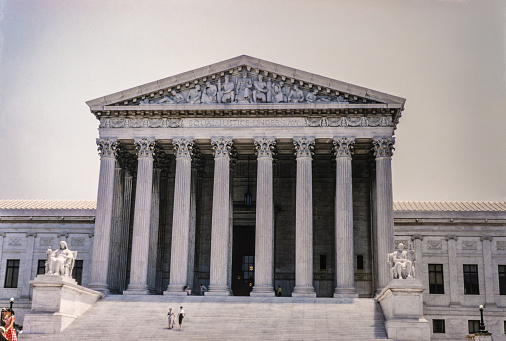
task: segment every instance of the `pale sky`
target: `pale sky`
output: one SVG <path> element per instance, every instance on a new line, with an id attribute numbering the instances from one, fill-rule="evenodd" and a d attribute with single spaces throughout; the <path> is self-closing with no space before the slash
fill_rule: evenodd
<path id="1" fill-rule="evenodd" d="M 44 0 L 0 0 L 0 199 L 96 199 L 99 169 L 95 140 L 98 135 L 98 122 L 90 112 L 85 101 L 244 54 L 401 97 L 406 98 L 405 110 L 396 131 L 396 149 L 393 159 L 394 200 L 422 201 L 506 201 L 506 37 L 506 0 L 405 0 L 235 1 Z"/>

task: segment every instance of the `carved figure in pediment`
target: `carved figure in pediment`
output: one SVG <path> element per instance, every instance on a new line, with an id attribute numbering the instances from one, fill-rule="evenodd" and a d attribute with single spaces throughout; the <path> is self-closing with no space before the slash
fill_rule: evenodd
<path id="1" fill-rule="evenodd" d="M 291 87 L 289 85 L 285 85 L 285 84 L 282 80 L 280 83 L 281 91 L 283 95 L 283 101 L 281 102 L 289 102 L 288 97 L 291 91 Z"/>
<path id="2" fill-rule="evenodd" d="M 304 101 L 304 96 L 303 91 L 299 89 L 297 85 L 295 84 L 290 92 L 288 97 L 288 101 L 294 103 L 299 103 Z"/>
<path id="3" fill-rule="evenodd" d="M 310 103 L 314 103 L 316 100 L 316 98 L 317 90 L 312 91 L 314 92 L 309 91 L 306 96 L 306 102 Z"/>
<path id="4" fill-rule="evenodd" d="M 348 103 L 348 102 L 345 98 L 341 96 L 337 96 L 336 101 L 336 102 L 341 103 Z"/>
<path id="5" fill-rule="evenodd" d="M 176 104 L 184 102 L 184 98 L 181 94 L 176 92 L 175 90 L 171 90 L 170 96 L 165 96 L 156 103 L 159 104 Z"/>
<path id="6" fill-rule="evenodd" d="M 202 95 L 200 85 L 196 83 L 195 87 L 190 90 L 188 94 L 187 101 L 188 103 L 193 104 L 200 103 Z"/>
<path id="7" fill-rule="evenodd" d="M 277 103 L 286 102 L 286 98 L 282 92 L 282 88 L 283 82 L 277 83 L 273 82 L 272 85 L 272 101 L 273 103 Z"/>
<path id="8" fill-rule="evenodd" d="M 229 76 L 225 74 L 225 81 L 222 86 L 220 81 L 219 80 L 218 87 L 218 94 L 217 98 L 219 103 L 227 103 L 227 102 L 231 103 L 235 101 L 235 92 L 234 90 L 235 86 L 234 82 L 231 81 Z"/>
<path id="9" fill-rule="evenodd" d="M 237 99 L 236 97 L 237 102 L 242 103 L 249 103 L 251 99 L 252 91 L 252 89 L 251 91 L 253 85 L 251 79 L 247 77 L 247 73 L 245 69 L 242 72 L 242 77 L 237 79 L 236 92 L 237 90 Z"/>
<path id="10" fill-rule="evenodd" d="M 168 96 L 164 96 L 164 97 L 159 100 L 158 100 L 157 104 L 174 104 L 174 101 Z"/>
<path id="11" fill-rule="evenodd" d="M 139 102 L 139 105 L 149 105 L 151 104 L 149 99 L 147 98 L 144 99 Z"/>
<path id="12" fill-rule="evenodd" d="M 254 82 L 253 97 L 253 102 L 258 102 L 256 101 L 265 102 L 267 101 L 267 94 L 268 90 L 267 83 L 263 80 L 263 76 L 261 74 L 258 76 L 258 80 Z"/>
<path id="13" fill-rule="evenodd" d="M 201 102 L 207 104 L 212 103 L 216 103 L 217 101 L 217 93 L 218 91 L 217 86 L 208 81 L 207 83 L 206 81 L 206 88 L 203 94 L 202 95 Z"/>
<path id="14" fill-rule="evenodd" d="M 62 275 L 67 277 L 71 277 L 77 253 L 69 250 L 66 242 L 61 240 L 59 250 L 53 251 L 49 248 L 46 253 L 47 257 L 47 260 L 45 264 L 45 273 L 48 274 Z"/>

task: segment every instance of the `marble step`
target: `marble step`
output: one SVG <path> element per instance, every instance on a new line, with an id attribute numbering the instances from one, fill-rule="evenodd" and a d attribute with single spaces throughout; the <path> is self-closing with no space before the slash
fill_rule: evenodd
<path id="1" fill-rule="evenodd" d="M 51 340 L 60 341 L 103 340 L 165 340 L 169 339 L 180 340 L 315 340 L 388 340 L 384 325 L 384 317 L 378 304 L 372 299 L 330 299 L 323 298 L 309 299 L 282 297 L 265 298 L 241 297 L 202 297 L 198 296 L 174 297 L 148 295 L 132 296 L 110 295 L 97 303 L 62 332 L 56 335 L 36 335 L 20 334 L 20 340 Z M 175 311 L 179 311 L 179 306 L 183 306 L 186 313 L 181 332 L 176 324 L 176 329 L 168 329 L 166 316 L 169 306 Z"/>

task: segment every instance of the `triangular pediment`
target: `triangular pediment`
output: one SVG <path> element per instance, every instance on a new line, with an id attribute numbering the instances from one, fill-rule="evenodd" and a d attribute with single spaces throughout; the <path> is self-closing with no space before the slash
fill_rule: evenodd
<path id="1" fill-rule="evenodd" d="M 354 85 L 281 65 L 246 56 L 241 56 L 133 88 L 86 102 L 90 107 L 101 106 L 155 105 L 194 105 L 207 104 L 290 103 L 294 104 L 307 103 L 333 103 L 366 104 L 394 104 L 403 105 L 405 100 L 401 98 Z M 224 77 L 228 76 L 228 85 Z M 230 92 L 234 92 L 233 101 Z M 252 98 L 255 91 L 256 98 Z"/>

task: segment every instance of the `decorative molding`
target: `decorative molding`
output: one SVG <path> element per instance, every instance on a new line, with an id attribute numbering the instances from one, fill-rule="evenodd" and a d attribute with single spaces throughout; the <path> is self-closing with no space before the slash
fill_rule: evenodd
<path id="1" fill-rule="evenodd" d="M 36 238 L 37 237 L 37 233 L 29 232 L 27 232 L 26 235 L 27 239 L 28 237 L 32 237 Z"/>
<path id="2" fill-rule="evenodd" d="M 442 240 L 429 240 L 428 239 L 427 244 L 428 249 L 433 250 L 441 250 L 442 248 Z"/>
<path id="3" fill-rule="evenodd" d="M 8 245 L 11 246 L 21 246 L 22 244 L 22 238 L 20 237 L 10 237 L 9 240 Z"/>
<path id="4" fill-rule="evenodd" d="M 335 137 L 333 140 L 333 153 L 336 158 L 344 157 L 348 157 L 351 158 L 351 157 L 354 153 L 354 149 L 355 139 L 353 138 L 346 138 L 348 137 L 341 138 Z"/>
<path id="5" fill-rule="evenodd" d="M 57 237 L 60 238 L 62 237 L 69 238 L 69 233 L 67 232 L 61 232 L 57 234 Z"/>
<path id="6" fill-rule="evenodd" d="M 414 234 L 411 238 L 412 242 L 413 241 L 417 239 L 418 239 L 422 241 L 424 237 L 422 235 L 418 234 Z"/>
<path id="7" fill-rule="evenodd" d="M 137 152 L 138 159 L 139 158 L 153 158 L 155 146 L 155 140 L 153 139 L 148 139 L 144 138 L 142 139 L 135 139 L 134 142 Z"/>
<path id="8" fill-rule="evenodd" d="M 462 249 L 465 250 L 477 250 L 477 242 L 475 241 L 462 241 Z"/>
<path id="9" fill-rule="evenodd" d="M 194 140 L 192 139 L 178 138 L 174 138 L 172 141 L 174 152 L 176 159 L 179 158 L 189 158 L 191 159 L 193 155 L 194 144 Z"/>
<path id="10" fill-rule="evenodd" d="M 459 238 L 455 235 L 447 235 L 445 238 L 446 241 L 453 240 L 457 241 L 458 239 Z"/>
<path id="11" fill-rule="evenodd" d="M 74 237 L 72 238 L 71 239 L 71 245 L 72 247 L 79 246 L 83 246 L 85 242 L 85 238 L 83 237 Z"/>
<path id="12" fill-rule="evenodd" d="M 480 242 L 481 241 L 487 240 L 491 242 L 493 238 L 492 236 L 481 236 L 480 238 Z"/>
<path id="13" fill-rule="evenodd" d="M 497 240 L 496 245 L 497 250 L 506 250 L 506 241 L 498 241 Z"/>
<path id="14" fill-rule="evenodd" d="M 233 142 L 231 138 L 212 138 L 211 140 L 212 148 L 212 152 L 215 158 L 228 157 L 230 158 L 234 152 L 232 146 L 233 146 Z"/>
<path id="15" fill-rule="evenodd" d="M 302 157 L 307 157 L 311 158 L 314 154 L 314 150 L 315 138 L 297 137 L 293 139 L 294 149 L 295 149 L 294 153 L 297 158 Z"/>
<path id="16" fill-rule="evenodd" d="M 96 142 L 98 147 L 97 149 L 101 158 L 115 158 L 116 156 L 116 150 L 118 142 L 114 139 L 98 139 L 97 137 Z"/>
<path id="17" fill-rule="evenodd" d="M 276 156 L 276 142 L 275 138 L 255 138 L 254 141 L 257 158 L 272 158 Z"/>
<path id="18" fill-rule="evenodd" d="M 373 145 L 372 149 L 375 157 L 377 158 L 384 157 L 392 157 L 394 148 L 395 138 L 391 137 L 393 138 L 373 138 L 372 143 L 374 144 Z"/>
<path id="19" fill-rule="evenodd" d="M 94 233 L 90 233 L 88 234 L 89 238 L 93 238 L 94 237 Z"/>
<path id="20" fill-rule="evenodd" d="M 41 237 L 39 243 L 40 246 L 51 246 L 53 243 L 53 237 Z"/>
<path id="21" fill-rule="evenodd" d="M 204 118 L 101 118 L 99 128 L 109 129 L 128 128 L 159 128 L 163 129 L 180 128 L 213 128 L 226 127 L 235 128 L 270 127 L 274 126 L 285 127 L 348 127 L 352 128 L 357 127 L 393 127 L 394 123 L 391 116 L 350 116 L 328 117 L 309 117 L 265 118 L 267 119 L 253 117 L 249 118 L 224 118 L 210 117 L 206 118 L 204 114 Z"/>

